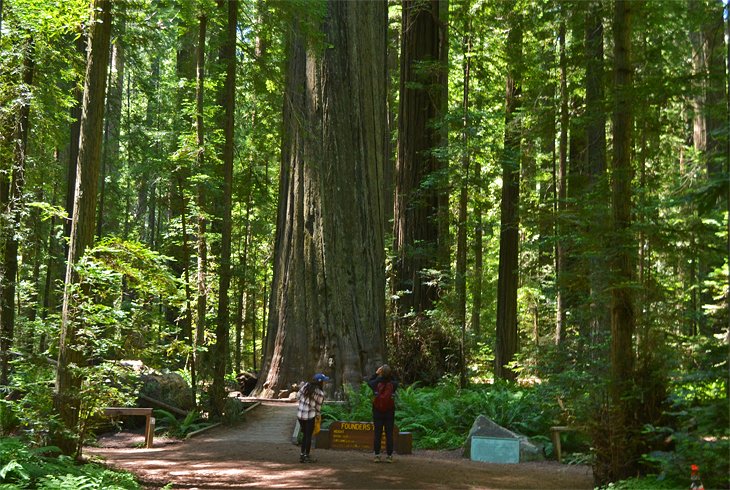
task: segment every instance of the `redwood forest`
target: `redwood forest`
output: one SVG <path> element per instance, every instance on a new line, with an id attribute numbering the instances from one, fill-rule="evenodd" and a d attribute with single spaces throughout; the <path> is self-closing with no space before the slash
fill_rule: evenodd
<path id="1" fill-rule="evenodd" d="M 214 422 L 232 426 L 245 419 L 243 399 L 292 399 L 302 382 L 325 373 L 325 421 L 370 420 L 366 379 L 386 362 L 399 382 L 395 421 L 419 449 L 443 451 L 461 447 L 479 414 L 529 439 L 548 460 L 559 460 L 562 429 L 562 464 L 585 465 L 596 488 L 687 488 L 701 476 L 706 488 L 730 488 L 730 1 L 718 0 L 0 0 L 0 488 L 142 488 L 135 478 L 84 458 L 85 449 L 110 425 L 107 407 L 154 407 L 158 426 L 175 438 Z M 177 383 L 166 395 L 149 387 L 170 377 Z"/>

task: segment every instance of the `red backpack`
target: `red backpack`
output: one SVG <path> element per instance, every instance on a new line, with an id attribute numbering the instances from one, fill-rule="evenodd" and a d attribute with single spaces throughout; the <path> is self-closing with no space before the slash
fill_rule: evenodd
<path id="1" fill-rule="evenodd" d="M 395 405 L 393 395 L 394 387 L 391 382 L 380 382 L 377 386 L 375 397 L 373 400 L 373 407 L 380 412 L 387 412 L 395 409 Z"/>

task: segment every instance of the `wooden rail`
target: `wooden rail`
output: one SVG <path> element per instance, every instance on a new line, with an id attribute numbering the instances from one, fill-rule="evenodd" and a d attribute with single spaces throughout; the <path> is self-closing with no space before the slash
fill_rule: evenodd
<path id="1" fill-rule="evenodd" d="M 145 448 L 152 448 L 155 428 L 155 419 L 152 415 L 153 408 L 118 407 L 108 407 L 104 409 L 104 415 L 111 417 L 116 417 L 124 415 L 133 416 L 146 416 L 145 439 Z"/>

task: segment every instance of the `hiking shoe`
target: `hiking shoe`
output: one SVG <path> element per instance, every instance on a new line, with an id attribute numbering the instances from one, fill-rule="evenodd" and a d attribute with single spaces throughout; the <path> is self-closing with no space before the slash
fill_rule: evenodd
<path id="1" fill-rule="evenodd" d="M 307 459 L 305 455 L 303 454 L 301 454 L 299 460 L 300 463 L 305 463 Z"/>
<path id="2" fill-rule="evenodd" d="M 375 454 L 373 462 L 374 461 L 376 463 L 380 463 L 381 461 L 381 457 L 380 455 L 376 455 Z"/>
<path id="3" fill-rule="evenodd" d="M 386 458 L 386 463 L 393 463 L 393 459 L 392 455 L 388 455 Z"/>

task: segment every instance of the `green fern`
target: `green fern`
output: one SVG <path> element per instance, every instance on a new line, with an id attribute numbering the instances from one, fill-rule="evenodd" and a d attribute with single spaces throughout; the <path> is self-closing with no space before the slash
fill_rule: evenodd
<path id="1" fill-rule="evenodd" d="M 163 432 L 168 434 L 173 437 L 179 438 L 183 438 L 190 433 L 211 425 L 203 420 L 199 412 L 195 411 L 189 411 L 183 420 L 178 419 L 176 415 L 166 410 L 158 409 L 154 411 L 156 419 L 161 423 L 155 428 L 155 432 Z"/>
<path id="2" fill-rule="evenodd" d="M 434 387 L 421 387 L 415 384 L 397 389 L 396 423 L 400 430 L 411 432 L 414 438 L 414 446 L 422 448 L 454 448 L 462 446 L 477 415 L 485 415 L 504 427 L 529 436 L 546 435 L 557 410 L 545 401 L 551 398 L 544 395 L 539 387 L 522 387 L 501 383 L 461 389 L 452 381 L 445 381 Z M 323 411 L 327 420 L 370 420 L 372 416 L 372 390 L 364 382 L 358 390 L 346 389 L 346 404 L 336 406 L 326 405 Z"/>

